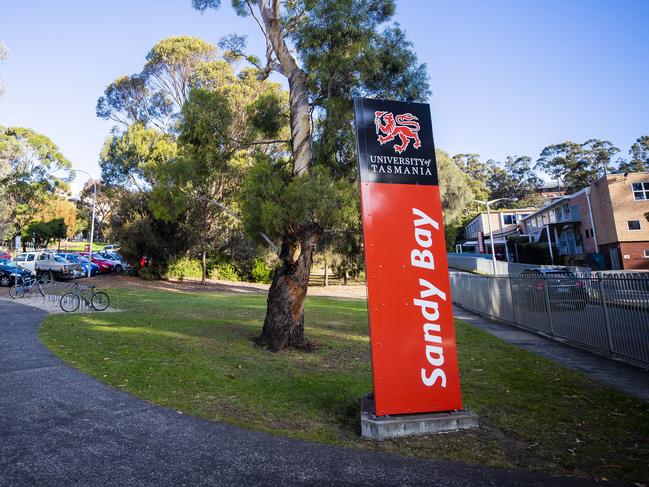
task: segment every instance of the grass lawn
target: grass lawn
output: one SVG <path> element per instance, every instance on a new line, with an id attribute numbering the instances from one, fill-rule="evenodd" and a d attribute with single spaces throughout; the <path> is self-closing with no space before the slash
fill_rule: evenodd
<path id="1" fill-rule="evenodd" d="M 89 244 L 89 241 L 81 242 L 72 241 L 68 242 L 61 242 L 61 251 L 69 251 L 73 252 L 78 251 L 84 251 L 85 245 Z M 93 242 L 93 251 L 101 251 L 109 243 L 101 242 Z M 50 245 L 50 249 L 57 250 L 58 248 L 58 244 L 54 243 Z"/>
<path id="2" fill-rule="evenodd" d="M 100 380 L 152 402 L 194 415 L 282 435 L 344 446 L 505 467 L 537 470 L 560 475 L 573 475 L 641 482 L 649 478 L 649 405 L 599 385 L 583 375 L 501 341 L 462 322 L 456 321 L 464 405 L 478 413 L 481 428 L 459 433 L 395 440 L 378 443 L 359 439 L 359 398 L 372 389 L 365 301 L 321 298 L 308 298 L 306 310 L 307 334 L 317 347 L 316 353 L 289 351 L 273 354 L 253 346 L 252 338 L 258 334 L 265 310 L 265 296 L 254 296 L 119 289 L 110 291 L 114 304 L 129 312 L 85 315 L 55 315 L 48 317 L 40 332 L 42 341 L 60 357 Z"/>

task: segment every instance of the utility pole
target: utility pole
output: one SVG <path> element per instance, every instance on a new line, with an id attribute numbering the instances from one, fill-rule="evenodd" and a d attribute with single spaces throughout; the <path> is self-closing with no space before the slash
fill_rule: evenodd
<path id="1" fill-rule="evenodd" d="M 492 253 L 492 257 L 493 275 L 497 275 L 496 263 L 496 259 L 494 239 L 492 228 L 491 221 L 490 205 L 500 201 L 504 201 L 506 200 L 513 201 L 517 201 L 517 198 L 500 198 L 486 201 L 480 200 L 470 200 L 472 201 L 481 204 L 485 205 L 487 210 L 488 224 L 488 228 L 490 236 L 490 240 Z"/>
<path id="2" fill-rule="evenodd" d="M 92 265 L 92 257 L 93 245 L 94 231 L 96 211 L 96 197 L 97 193 L 96 188 L 96 182 L 94 178 L 87 172 L 76 168 L 73 172 L 80 172 L 85 174 L 89 177 L 93 184 L 93 199 L 92 210 L 91 227 L 89 240 L 90 248 L 88 259 L 88 277 L 91 277 Z"/>

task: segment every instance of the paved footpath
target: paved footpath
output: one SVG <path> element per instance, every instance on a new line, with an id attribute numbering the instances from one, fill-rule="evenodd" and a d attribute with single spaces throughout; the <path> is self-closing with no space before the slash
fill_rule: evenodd
<path id="1" fill-rule="evenodd" d="M 40 344 L 37 334 L 38 326 L 46 315 L 44 311 L 0 299 L 0 486 L 244 486 L 335 485 L 408 486 L 423 485 L 446 486 L 543 486 L 596 485 L 586 481 L 446 462 L 421 460 L 382 453 L 351 450 L 278 437 L 202 420 L 150 404 L 98 382 L 56 358 Z"/>
<path id="2" fill-rule="evenodd" d="M 544 356 L 583 373 L 598 382 L 629 395 L 637 397 L 645 401 L 649 401 L 649 370 L 643 369 L 584 350 L 505 323 L 494 321 L 454 305 L 454 316 L 503 340 L 540 355 Z"/>

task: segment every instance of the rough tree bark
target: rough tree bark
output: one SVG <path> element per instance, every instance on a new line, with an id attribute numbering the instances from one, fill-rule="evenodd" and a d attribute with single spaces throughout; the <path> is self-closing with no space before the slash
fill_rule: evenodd
<path id="1" fill-rule="evenodd" d="M 275 272 L 267 300 L 267 312 L 262 332 L 257 342 L 275 352 L 291 346 L 305 350 L 311 350 L 311 345 L 304 335 L 304 300 L 306 296 L 314 251 L 322 235 L 322 229 L 315 223 L 293 231 L 288 228 L 282 242 L 280 257 L 282 264 Z M 280 2 L 276 0 L 259 0 L 258 5 L 264 25 L 268 45 L 267 54 L 267 73 L 271 70 L 277 71 L 287 77 L 289 84 L 290 116 L 293 169 L 293 177 L 301 177 L 306 175 L 312 156 L 311 144 L 312 139 L 307 79 L 306 73 L 300 68 L 285 42 L 280 19 Z"/>
<path id="2" fill-rule="evenodd" d="M 267 305 L 267 311 L 262 332 L 257 342 L 273 351 L 278 351 L 288 347 L 292 347 L 309 351 L 313 348 L 304 333 L 304 301 L 307 291 L 314 251 L 322 234 L 322 229 L 318 225 L 314 224 L 300 230 L 300 231 L 284 237 L 281 250 L 280 257 L 282 264 L 275 272 L 268 296 Z"/>

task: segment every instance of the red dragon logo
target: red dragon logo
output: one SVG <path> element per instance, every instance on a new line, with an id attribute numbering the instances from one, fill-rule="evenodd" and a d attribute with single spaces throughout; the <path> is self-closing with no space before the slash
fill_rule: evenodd
<path id="1" fill-rule="evenodd" d="M 421 142 L 418 135 L 420 129 L 420 125 L 417 117 L 409 113 L 394 116 L 393 112 L 379 111 L 375 111 L 375 117 L 374 121 L 378 138 L 378 142 L 382 145 L 393 140 L 398 136 L 401 142 L 393 147 L 396 152 L 400 154 L 404 152 L 410 143 L 410 139 L 414 139 L 413 147 L 418 150 L 421 146 Z M 379 132 L 384 134 L 380 136 Z"/>

